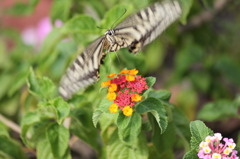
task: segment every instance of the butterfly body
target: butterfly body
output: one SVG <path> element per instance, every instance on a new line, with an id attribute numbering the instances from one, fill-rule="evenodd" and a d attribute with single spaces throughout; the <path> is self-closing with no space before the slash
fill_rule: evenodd
<path id="1" fill-rule="evenodd" d="M 98 72 L 103 56 L 108 52 L 115 52 L 122 48 L 128 48 L 130 52 L 135 53 L 139 52 L 143 47 L 152 41 L 157 37 L 172 23 L 178 18 L 180 17 L 182 11 L 179 2 L 176 0 L 166 0 L 161 3 L 156 3 L 142 10 L 135 14 L 131 15 L 124 20 L 113 29 L 107 30 L 104 35 L 96 40 L 88 46 L 84 52 L 77 56 L 77 57 L 70 67 L 68 68 L 66 74 L 62 78 L 60 82 L 59 93 L 66 99 L 70 98 L 71 96 L 81 88 L 86 87 L 98 80 Z"/>

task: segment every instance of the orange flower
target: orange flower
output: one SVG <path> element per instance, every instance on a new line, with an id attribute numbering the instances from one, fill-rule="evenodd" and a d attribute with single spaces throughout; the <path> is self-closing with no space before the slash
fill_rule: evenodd
<path id="1" fill-rule="evenodd" d="M 139 71 L 135 69 L 131 69 L 133 70 L 129 70 L 128 74 L 130 75 L 134 75 L 138 74 Z"/>
<path id="2" fill-rule="evenodd" d="M 122 110 L 124 115 L 127 116 L 131 116 L 133 112 L 133 109 L 129 106 L 125 106 Z"/>
<path id="3" fill-rule="evenodd" d="M 109 111 L 112 113 L 117 113 L 118 111 L 118 105 L 116 104 L 111 104 L 109 108 Z"/>
<path id="4" fill-rule="evenodd" d="M 108 89 L 108 92 L 113 92 L 117 90 L 117 86 L 114 82 L 112 85 L 111 83 Z"/>
<path id="5" fill-rule="evenodd" d="M 112 101 L 116 99 L 116 93 L 114 92 L 109 92 L 107 95 L 107 99 L 110 101 Z"/>
<path id="6" fill-rule="evenodd" d="M 119 73 L 122 74 L 128 74 L 129 72 L 129 70 L 124 69 Z"/>
<path id="7" fill-rule="evenodd" d="M 126 80 L 129 81 L 134 81 L 135 80 L 135 76 L 131 75 L 126 75 Z"/>
<path id="8" fill-rule="evenodd" d="M 111 84 L 111 80 L 107 80 L 109 81 L 102 82 L 101 85 L 103 87 L 109 86 Z"/>
<path id="9" fill-rule="evenodd" d="M 116 74 L 117 73 L 112 73 L 107 76 L 110 78 L 111 78 L 115 76 Z"/>
<path id="10" fill-rule="evenodd" d="M 135 94 L 131 96 L 131 100 L 135 102 L 141 101 L 142 100 L 142 96 L 139 95 L 139 94 Z"/>

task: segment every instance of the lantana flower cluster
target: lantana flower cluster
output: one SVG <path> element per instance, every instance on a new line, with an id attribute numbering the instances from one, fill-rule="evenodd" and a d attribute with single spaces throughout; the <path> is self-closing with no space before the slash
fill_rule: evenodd
<path id="1" fill-rule="evenodd" d="M 219 133 L 215 133 L 214 136 L 207 136 L 205 139 L 205 141 L 202 141 L 199 145 L 200 151 L 199 149 L 198 156 L 201 159 L 239 159 L 239 157 L 237 157 L 237 153 L 239 152 L 233 149 L 237 146 L 236 145 L 233 140 L 234 139 L 223 138 L 223 140 L 225 143 L 226 144 L 221 143 L 222 137 L 223 136 Z"/>
<path id="2" fill-rule="evenodd" d="M 109 80 L 101 84 L 102 87 L 108 87 L 108 90 L 107 99 L 114 102 L 114 103 L 110 105 L 109 110 L 112 113 L 116 113 L 120 110 L 122 110 L 124 115 L 127 116 L 131 116 L 133 112 L 133 108 L 132 107 L 138 102 L 142 100 L 142 98 L 141 94 L 142 94 L 144 90 L 148 89 L 147 83 L 146 82 L 146 78 L 144 78 L 140 75 L 136 75 L 138 74 L 138 70 L 134 69 L 130 70 L 123 69 L 120 73 L 121 74 L 112 73 L 108 76 Z"/>

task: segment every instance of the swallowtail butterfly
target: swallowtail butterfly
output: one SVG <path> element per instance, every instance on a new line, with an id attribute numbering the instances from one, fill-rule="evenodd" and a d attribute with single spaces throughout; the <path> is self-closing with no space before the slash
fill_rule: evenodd
<path id="1" fill-rule="evenodd" d="M 93 83 L 97 81 L 98 77 L 98 73 L 101 61 L 103 56 L 108 52 L 115 52 L 122 48 L 128 47 L 130 52 L 136 53 L 144 46 L 154 40 L 158 36 L 172 23 L 179 18 L 182 12 L 179 2 L 176 0 L 166 0 L 160 3 L 156 3 L 142 10 L 135 14 L 131 15 L 124 20 L 113 29 L 106 31 L 105 35 L 97 39 L 87 47 L 85 51 L 78 56 L 67 70 L 65 75 L 62 78 L 60 82 L 59 93 L 66 99 L 70 98 L 72 95 L 80 89 L 88 86 Z"/>

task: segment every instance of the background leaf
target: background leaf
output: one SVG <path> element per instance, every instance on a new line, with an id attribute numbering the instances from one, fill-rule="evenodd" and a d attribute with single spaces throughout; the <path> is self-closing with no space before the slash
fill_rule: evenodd
<path id="1" fill-rule="evenodd" d="M 69 132 L 66 128 L 62 126 L 57 124 L 53 124 L 52 126 L 48 127 L 47 132 L 46 130 L 47 137 L 51 147 L 51 150 L 55 158 L 63 158 L 68 150 L 68 141 L 70 136 Z"/>

